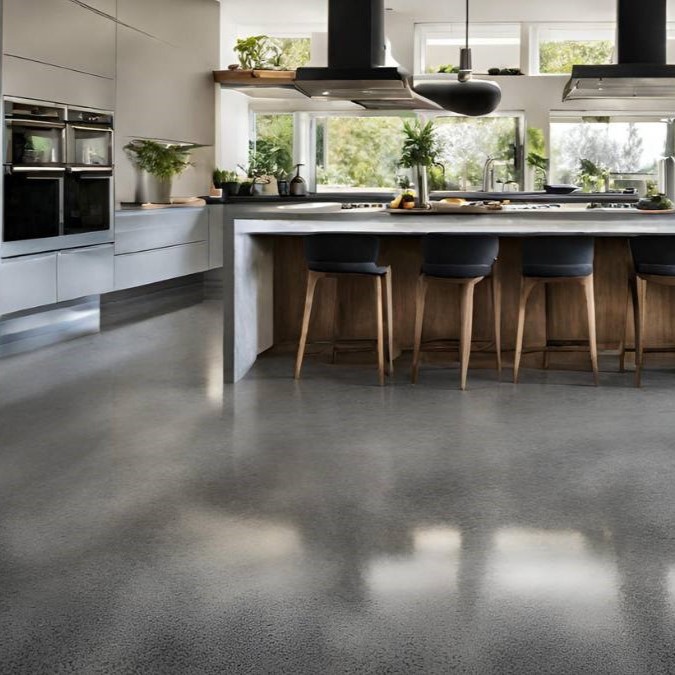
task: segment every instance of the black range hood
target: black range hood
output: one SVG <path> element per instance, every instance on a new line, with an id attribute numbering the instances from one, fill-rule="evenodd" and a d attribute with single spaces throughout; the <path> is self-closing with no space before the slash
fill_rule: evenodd
<path id="1" fill-rule="evenodd" d="M 675 98 L 675 65 L 666 65 L 667 23 L 667 13 L 666 0 L 617 0 L 617 28 L 618 64 L 574 66 L 571 77 L 564 90 L 563 101 L 596 99 Z"/>
<path id="2" fill-rule="evenodd" d="M 384 25 L 384 0 L 328 0 L 328 68 L 299 68 L 296 73 L 295 87 L 308 97 L 324 100 L 350 101 L 370 110 L 403 110 L 442 109 L 438 105 L 424 98 L 412 90 L 412 77 L 401 68 L 385 66 L 386 56 Z"/>

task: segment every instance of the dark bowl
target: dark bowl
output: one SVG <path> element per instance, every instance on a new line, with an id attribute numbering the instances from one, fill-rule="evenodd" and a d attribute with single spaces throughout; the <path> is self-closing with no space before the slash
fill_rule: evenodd
<path id="1" fill-rule="evenodd" d="M 579 190 L 580 188 L 574 185 L 566 185 L 563 184 L 559 185 L 545 185 L 544 188 L 546 193 L 551 194 L 560 194 L 558 195 L 570 194 Z"/>

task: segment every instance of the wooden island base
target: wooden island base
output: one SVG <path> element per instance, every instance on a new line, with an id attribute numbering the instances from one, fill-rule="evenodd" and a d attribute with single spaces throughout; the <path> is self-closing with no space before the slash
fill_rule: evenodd
<path id="1" fill-rule="evenodd" d="M 528 304 L 523 361 L 524 367 L 544 367 L 543 348 L 547 341 L 559 352 L 549 354 L 550 366 L 590 370 L 586 309 L 581 284 L 557 284 L 535 287 Z M 596 319 L 599 351 L 615 353 L 617 371 L 621 348 L 625 338 L 629 352 L 627 362 L 633 363 L 634 336 L 628 281 L 631 265 L 627 238 L 622 237 L 596 238 L 595 277 Z M 307 276 L 301 236 L 273 236 L 274 262 L 274 345 L 290 349 L 299 339 Z M 391 265 L 393 275 L 394 337 L 398 350 L 413 350 L 416 285 L 421 265 L 421 238 L 413 236 L 386 236 L 381 239 L 380 265 Z M 507 366 L 512 364 L 515 345 L 520 281 L 521 241 L 516 237 L 500 238 L 499 262 L 496 268 L 502 284 L 502 348 Z M 372 299 L 357 281 L 340 280 L 337 319 L 337 335 L 344 340 L 373 339 L 376 333 Z M 423 341 L 457 340 L 459 336 L 459 290 L 451 286 L 433 284 L 428 291 Z M 651 348 L 675 345 L 675 288 L 650 285 L 646 321 L 646 345 Z M 475 291 L 472 367 L 495 368 L 493 318 L 489 283 L 480 283 Z M 309 342 L 331 342 L 333 334 L 334 285 L 319 283 L 309 334 Z M 424 360 L 451 361 L 453 355 L 426 353 Z"/>

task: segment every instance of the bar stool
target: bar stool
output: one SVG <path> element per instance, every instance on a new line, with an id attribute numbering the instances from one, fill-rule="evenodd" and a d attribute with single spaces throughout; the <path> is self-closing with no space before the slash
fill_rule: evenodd
<path id="1" fill-rule="evenodd" d="M 494 266 L 498 256 L 499 242 L 498 237 L 469 236 L 445 234 L 429 234 L 423 238 L 423 263 L 417 286 L 415 336 L 412 370 L 412 384 L 416 383 L 418 379 L 426 298 L 429 282 L 441 282 L 461 286 L 460 303 L 461 322 L 460 337 L 460 390 L 466 390 L 468 369 L 471 351 L 474 295 L 475 287 L 484 279 L 489 278 L 492 290 L 497 368 L 501 374 L 501 288 L 499 279 Z"/>
<path id="2" fill-rule="evenodd" d="M 645 323 L 647 300 L 647 290 L 649 282 L 667 286 L 675 286 L 675 237 L 669 236 L 645 236 L 630 238 L 630 245 L 634 266 L 634 274 L 631 280 L 631 291 L 633 300 L 636 354 L 636 369 L 635 383 L 637 387 L 641 387 L 642 371 L 644 360 Z M 648 351 L 658 352 L 673 351 L 673 348 L 653 348 Z"/>
<path id="3" fill-rule="evenodd" d="M 514 383 L 517 383 L 522 353 L 526 307 L 531 293 L 536 285 L 569 282 L 579 283 L 583 288 L 586 302 L 589 337 L 589 348 L 595 384 L 599 384 L 596 330 L 593 266 L 594 258 L 594 239 L 587 237 L 569 237 L 565 236 L 551 237 L 544 236 L 523 239 L 523 250 L 522 272 L 514 367 Z M 550 349 L 548 341 L 543 351 L 547 354 Z"/>
<path id="4" fill-rule="evenodd" d="M 320 279 L 333 278 L 336 284 L 339 277 L 352 276 L 372 280 L 375 293 L 377 326 L 377 348 L 379 383 L 383 386 L 385 373 L 383 299 L 383 290 L 386 297 L 386 311 L 388 343 L 388 374 L 393 375 L 393 313 L 391 268 L 387 266 L 378 266 L 379 240 L 375 235 L 346 235 L 318 234 L 304 237 L 304 247 L 308 270 L 308 276 L 304 312 L 295 368 L 295 380 L 300 378 L 316 286 Z M 333 337 L 333 350 L 335 350 L 335 338 L 336 320 L 334 316 Z"/>

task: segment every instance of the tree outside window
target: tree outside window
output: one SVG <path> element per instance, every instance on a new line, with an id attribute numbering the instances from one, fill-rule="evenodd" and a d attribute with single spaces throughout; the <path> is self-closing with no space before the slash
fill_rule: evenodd
<path id="1" fill-rule="evenodd" d="M 611 40 L 585 41 L 565 40 L 559 41 L 542 42 L 539 46 L 539 55 L 540 59 L 539 72 L 543 74 L 558 74 L 571 73 L 573 65 L 611 64 L 615 44 Z"/>

